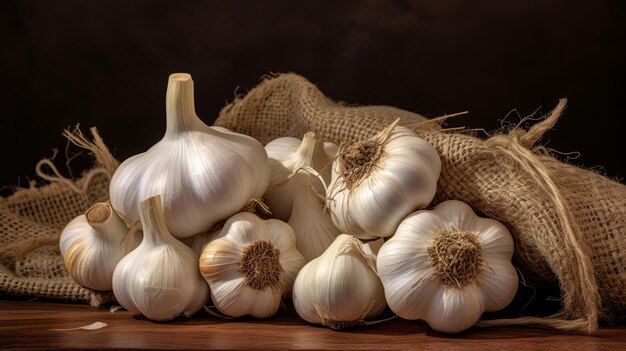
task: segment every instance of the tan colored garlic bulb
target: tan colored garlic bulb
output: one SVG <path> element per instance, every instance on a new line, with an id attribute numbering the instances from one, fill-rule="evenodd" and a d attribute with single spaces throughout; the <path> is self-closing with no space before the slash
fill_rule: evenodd
<path id="1" fill-rule="evenodd" d="M 74 281 L 80 285 L 94 290 L 109 291 L 112 287 L 112 276 L 116 265 L 128 252 L 134 248 L 133 243 L 126 240 L 128 228 L 107 203 L 97 203 L 87 210 L 85 214 L 75 217 L 63 230 L 60 237 L 60 250 L 64 260 L 65 267 Z"/>

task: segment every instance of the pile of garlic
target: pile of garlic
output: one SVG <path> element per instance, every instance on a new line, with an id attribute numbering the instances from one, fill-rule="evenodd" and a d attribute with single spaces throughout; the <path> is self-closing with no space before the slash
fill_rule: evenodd
<path id="1" fill-rule="evenodd" d="M 213 305 L 222 315 L 234 318 L 247 315 L 257 318 L 273 317 L 285 299 L 292 297 L 295 310 L 304 320 L 336 329 L 371 323 L 387 307 L 400 318 L 425 320 L 436 331 L 455 334 L 472 326 L 484 312 L 502 309 L 510 303 L 517 290 L 517 274 L 511 263 L 513 242 L 506 228 L 497 221 L 476 216 L 467 204 L 448 200 L 428 211 L 436 191 L 442 163 L 435 148 L 410 130 L 395 123 L 369 139 L 338 147 L 308 131 L 301 139 L 288 137 L 276 139 L 264 146 L 251 137 L 219 127 L 209 127 L 195 114 L 192 78 L 186 73 L 171 74 L 166 95 L 166 131 L 164 137 L 147 151 L 125 160 L 111 177 L 110 202 L 97 204 L 65 226 L 59 242 L 67 271 L 78 284 L 96 290 L 112 290 L 118 302 L 130 312 L 161 321 L 192 315 L 205 306 L 210 312 Z M 249 204 L 265 201 L 268 213 L 252 214 Z"/>

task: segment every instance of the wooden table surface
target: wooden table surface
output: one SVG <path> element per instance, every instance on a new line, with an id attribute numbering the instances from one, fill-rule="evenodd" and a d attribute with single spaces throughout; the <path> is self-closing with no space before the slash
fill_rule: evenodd
<path id="1" fill-rule="evenodd" d="M 433 332 L 422 322 L 396 319 L 375 325 L 357 327 L 342 331 L 335 331 L 310 325 L 300 320 L 293 309 L 282 309 L 275 317 L 265 320 L 221 320 L 202 311 L 190 319 L 182 319 L 166 323 L 158 323 L 134 316 L 123 310 L 112 313 L 109 308 L 93 308 L 85 305 L 35 301 L 16 300 L 5 297 L 0 299 L 0 348 L 7 349 L 185 349 L 351 349 L 452 350 L 569 350 L 607 350 L 626 350 L 626 325 L 600 329 L 594 336 L 574 335 L 545 330 L 524 328 L 471 329 L 459 335 L 449 336 Z M 84 326 L 94 322 L 104 322 L 106 326 L 96 330 L 58 330 Z"/>

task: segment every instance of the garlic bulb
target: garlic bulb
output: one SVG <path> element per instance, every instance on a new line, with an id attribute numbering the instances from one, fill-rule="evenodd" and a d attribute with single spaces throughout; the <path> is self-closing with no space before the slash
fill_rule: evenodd
<path id="1" fill-rule="evenodd" d="M 126 240 L 128 229 L 121 219 L 117 215 L 107 203 L 97 203 L 87 210 L 85 214 L 75 218 L 66 225 L 60 236 L 60 250 L 64 260 L 65 267 L 74 281 L 82 286 L 96 290 L 109 291 L 112 287 L 112 277 L 116 264 L 133 248 L 132 243 Z"/>
<path id="2" fill-rule="evenodd" d="M 309 168 L 317 172 L 325 182 L 330 178 L 330 163 L 334 157 L 337 147 L 331 143 L 325 143 L 315 137 L 315 133 L 307 132 L 301 143 L 295 138 L 288 137 L 276 139 L 266 146 L 272 171 L 272 177 L 271 184 L 276 185 L 288 179 L 287 182 L 266 193 L 265 197 L 272 213 L 280 218 L 286 215 L 289 225 L 293 228 L 296 235 L 296 247 L 303 255 L 307 262 L 321 255 L 340 233 L 339 229 L 333 224 L 329 215 L 324 209 L 324 204 L 316 192 L 312 185 L 319 187 L 323 185 L 315 175 L 297 171 L 301 168 Z"/>
<path id="3" fill-rule="evenodd" d="M 515 296 L 518 284 L 517 274 L 511 262 L 514 247 L 512 238 L 505 226 L 495 220 L 476 216 L 469 206 L 460 201 L 450 200 L 439 204 L 431 211 L 424 210 L 415 212 L 406 218 L 400 225 L 394 236 L 383 245 L 377 258 L 377 269 L 385 289 L 385 293 L 390 309 L 404 319 L 423 319 L 436 331 L 451 333 L 463 331 L 477 322 L 483 312 L 497 311 L 507 306 Z"/>
<path id="4" fill-rule="evenodd" d="M 204 246 L 216 238 L 220 234 L 222 227 L 218 226 L 219 228 L 206 232 L 198 234 L 193 236 L 188 246 L 189 246 L 199 255 L 203 252 Z"/>
<path id="5" fill-rule="evenodd" d="M 163 321 L 170 320 L 181 315 L 188 316 L 192 315 L 202 308 L 208 299 L 208 287 L 200 275 L 198 267 L 198 255 L 191 249 L 172 236 L 167 229 L 160 196 L 157 195 L 139 203 L 139 213 L 143 230 L 143 239 L 140 245 L 121 260 L 113 272 L 113 290 L 116 300 L 126 309 L 136 314 L 142 314 L 148 318 L 154 320 Z"/>
<path id="6" fill-rule="evenodd" d="M 293 137 L 282 137 L 269 142 L 265 147 L 269 160 L 271 171 L 270 190 L 263 196 L 274 218 L 285 221 L 289 219 L 292 211 L 294 198 L 298 198 L 293 190 L 301 185 L 290 181 L 283 183 L 298 170 L 304 167 L 312 168 L 320 174 L 326 185 L 331 181 L 331 169 L 330 165 L 337 153 L 337 145 L 329 142 L 324 142 L 320 139 L 316 138 L 314 132 L 307 132 L 301 141 Z M 318 193 L 324 193 L 325 189 L 319 181 L 308 182 L 313 185 Z"/>
<path id="7" fill-rule="evenodd" d="M 206 125 L 195 115 L 193 92 L 193 82 L 189 74 L 180 73 L 170 75 L 167 91 L 166 104 L 167 126 L 165 136 L 146 152 L 133 156 L 122 163 L 116 171 L 111 181 L 110 194 L 113 207 L 132 222 L 139 220 L 138 203 L 154 195 L 162 195 L 168 229 L 176 237 L 182 238 L 210 230 L 219 221 L 224 220 L 244 206 L 250 198 L 260 198 L 269 184 L 270 171 L 266 153 L 262 145 L 251 137 Z"/>
<path id="8" fill-rule="evenodd" d="M 339 329 L 363 323 L 365 319 L 374 317 L 383 311 L 386 305 L 383 287 L 375 271 L 373 258 L 365 253 L 359 240 L 349 235 L 341 234 L 321 256 L 311 261 L 304 266 L 296 278 L 293 290 L 293 304 L 298 314 L 305 320 L 311 323 L 324 325 L 333 329 Z"/>
<path id="9" fill-rule="evenodd" d="M 218 237 L 205 246 L 199 261 L 200 271 L 210 286 L 212 301 L 219 311 L 227 316 L 236 317 L 247 315 L 257 318 L 265 318 L 274 315 L 277 311 L 283 298 L 290 295 L 296 274 L 305 263 L 303 256 L 295 249 L 295 236 L 290 226 L 283 222 L 275 219 L 263 220 L 251 213 L 241 212 L 228 219 Z"/>
<path id="10" fill-rule="evenodd" d="M 342 232 L 352 234 L 361 239 L 373 239 L 392 236 L 402 219 L 416 209 L 426 207 L 434 197 L 441 168 L 441 161 L 435 148 L 410 130 L 395 123 L 374 137 L 345 147 L 341 146 L 332 168 L 332 178 L 327 195 L 332 220 Z"/>

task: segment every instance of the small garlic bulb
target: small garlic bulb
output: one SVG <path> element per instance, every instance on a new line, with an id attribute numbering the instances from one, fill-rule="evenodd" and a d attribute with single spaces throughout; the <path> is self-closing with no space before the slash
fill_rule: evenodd
<path id="1" fill-rule="evenodd" d="M 269 183 L 270 171 L 266 153 L 262 145 L 251 137 L 221 128 L 207 126 L 197 116 L 194 109 L 193 82 L 189 74 L 179 73 L 170 75 L 167 91 L 166 104 L 167 126 L 165 136 L 147 151 L 129 158 L 120 165 L 111 180 L 110 193 L 112 205 L 130 221 L 135 222 L 139 219 L 137 203 L 155 195 L 162 195 L 168 229 L 176 237 L 183 238 L 207 231 L 220 221 L 226 219 L 240 209 L 252 198 L 261 198 Z"/>
<path id="2" fill-rule="evenodd" d="M 112 287 L 112 276 L 116 265 L 134 246 L 126 240 L 128 229 L 124 223 L 115 213 L 107 203 L 97 203 L 87 210 L 85 214 L 75 218 L 66 225 L 60 237 L 60 250 L 64 260 L 65 267 L 74 281 L 82 286 L 96 290 L 109 291 Z"/>
<path id="3" fill-rule="evenodd" d="M 426 207 L 434 197 L 441 168 L 441 160 L 435 148 L 410 130 L 394 123 L 377 135 L 349 146 L 341 146 L 332 168 L 332 179 L 327 193 L 331 219 L 340 230 L 365 240 L 392 236 L 403 218 L 416 209 Z"/>
<path id="4" fill-rule="evenodd" d="M 436 331 L 448 333 L 460 332 L 475 324 L 483 312 L 497 311 L 507 306 L 515 296 L 518 284 L 517 274 L 511 262 L 514 247 L 512 238 L 505 226 L 495 220 L 476 216 L 470 207 L 461 201 L 449 200 L 439 204 L 431 211 L 425 210 L 414 212 L 401 223 L 394 236 L 383 245 L 377 258 L 377 269 L 385 289 L 386 298 L 391 310 L 404 319 L 423 319 Z"/>
<path id="5" fill-rule="evenodd" d="M 339 329 L 364 323 L 365 319 L 372 318 L 381 313 L 386 305 L 383 287 L 374 269 L 374 258 L 366 254 L 359 240 L 350 235 L 340 234 L 321 256 L 311 261 L 304 266 L 296 278 L 293 290 L 293 304 L 298 314 L 305 320 L 311 323 L 320 324 L 333 329 Z"/>
<path id="6" fill-rule="evenodd" d="M 228 219 L 218 237 L 205 246 L 199 261 L 200 271 L 210 286 L 212 301 L 219 311 L 227 316 L 236 317 L 247 315 L 257 318 L 268 318 L 276 313 L 283 298 L 290 296 L 295 276 L 305 263 L 303 256 L 295 249 L 295 236 L 290 226 L 283 222 L 275 219 L 263 220 L 251 213 L 241 212 Z"/>
<path id="7" fill-rule="evenodd" d="M 190 248 L 172 236 L 167 229 L 160 196 L 157 195 L 139 203 L 139 213 L 143 230 L 143 239 L 139 246 L 120 261 L 113 274 L 113 291 L 116 299 L 123 307 L 135 314 L 142 314 L 151 320 L 166 321 L 175 318 L 181 315 L 190 316 L 199 311 L 209 298 L 208 286 L 201 277 L 198 267 L 198 255 Z"/>
<path id="8" fill-rule="evenodd" d="M 276 139 L 266 145 L 272 171 L 272 177 L 271 184 L 275 185 L 287 181 L 264 195 L 271 212 L 281 219 L 286 216 L 296 235 L 296 247 L 303 255 L 307 262 L 321 255 L 340 233 L 339 229 L 333 224 L 329 214 L 325 211 L 323 202 L 315 191 L 324 193 L 320 180 L 314 175 L 304 172 L 297 172 L 302 168 L 314 169 L 324 180 L 325 184 L 330 178 L 330 163 L 334 157 L 337 149 L 336 145 L 317 139 L 314 133 L 309 132 L 304 135 L 302 142 L 295 138 L 288 137 Z M 315 190 L 312 185 L 322 189 Z"/>
<path id="9" fill-rule="evenodd" d="M 285 221 L 289 220 L 293 207 L 293 201 L 297 198 L 294 189 L 300 186 L 290 181 L 283 183 L 297 170 L 305 166 L 319 172 L 326 185 L 331 181 L 331 163 L 336 156 L 338 148 L 335 144 L 318 139 L 313 132 L 306 132 L 302 140 L 292 137 L 282 137 L 269 142 L 265 147 L 269 160 L 271 171 L 270 189 L 264 196 L 265 201 L 269 208 L 273 217 Z M 318 180 L 306 184 L 313 184 L 317 193 L 325 193 L 323 186 Z"/>
<path id="10" fill-rule="evenodd" d="M 206 245 L 217 237 L 221 231 L 222 228 L 218 226 L 220 228 L 210 230 L 210 231 L 194 235 L 191 239 L 191 241 L 187 244 L 200 256 L 203 250 Z"/>

